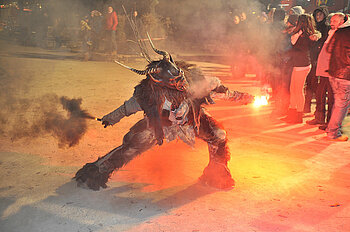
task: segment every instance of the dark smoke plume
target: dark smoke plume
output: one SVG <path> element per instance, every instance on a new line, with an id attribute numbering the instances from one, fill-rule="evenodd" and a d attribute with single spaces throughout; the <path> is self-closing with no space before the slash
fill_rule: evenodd
<path id="1" fill-rule="evenodd" d="M 58 140 L 58 146 L 62 148 L 77 145 L 87 129 L 86 118 L 94 118 L 81 108 L 82 99 L 70 99 L 67 97 L 59 97 L 54 94 L 48 94 L 35 99 L 17 99 L 7 96 L 6 100 L 1 102 L 2 107 L 0 125 L 1 126 L 0 135 L 8 137 L 13 141 L 23 138 L 29 139 L 50 135 L 54 137 Z"/>

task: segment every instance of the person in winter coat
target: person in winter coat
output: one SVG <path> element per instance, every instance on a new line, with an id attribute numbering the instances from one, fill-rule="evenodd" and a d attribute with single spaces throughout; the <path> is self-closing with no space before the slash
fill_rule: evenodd
<path id="1" fill-rule="evenodd" d="M 329 80 L 330 76 L 328 72 L 329 68 L 330 53 L 328 53 L 326 49 L 331 39 L 335 32 L 339 27 L 343 26 L 344 22 L 345 15 L 341 13 L 337 13 L 333 15 L 332 13 L 330 26 L 331 28 L 328 33 L 328 37 L 327 38 L 318 57 L 316 72 L 316 76 L 319 76 L 319 81 L 316 93 L 316 105 L 315 118 L 307 123 L 311 125 L 321 124 L 319 128 L 325 130 L 330 119 L 332 111 L 334 100 L 333 92 Z M 328 100 L 328 105 L 327 114 L 325 118 L 326 110 L 326 95 Z M 326 118 L 326 123 L 324 122 Z"/>
<path id="2" fill-rule="evenodd" d="M 318 40 L 322 36 L 316 30 L 312 16 L 307 14 L 303 14 L 298 17 L 297 25 L 293 32 L 291 37 L 291 41 L 292 47 L 289 53 L 292 59 L 293 69 L 291 77 L 290 90 L 290 103 L 287 117 L 284 119 L 289 123 L 302 123 L 303 113 L 305 101 L 304 91 L 304 86 L 306 78 L 311 69 L 310 49 L 314 42 Z"/>
<path id="3" fill-rule="evenodd" d="M 117 15 L 115 11 L 114 12 L 113 7 L 109 6 L 108 9 L 108 11 L 105 18 L 105 25 L 106 39 L 106 43 L 107 43 L 105 48 L 109 53 L 116 54 L 117 50 L 116 33 L 116 31 L 118 23 Z"/>
<path id="4" fill-rule="evenodd" d="M 88 16 L 85 16 L 80 22 L 80 31 L 82 39 L 82 45 L 83 59 L 84 61 L 88 61 L 90 57 L 90 49 L 92 44 L 91 43 L 91 28 L 89 20 L 90 20 Z"/>
<path id="5" fill-rule="evenodd" d="M 290 73 L 288 68 L 287 70 L 288 57 L 285 56 L 285 52 L 290 49 L 289 45 L 290 43 L 289 37 L 286 31 L 285 19 L 286 13 L 283 9 L 277 9 L 273 17 L 273 21 L 270 25 L 271 29 L 270 33 L 275 40 L 279 42 L 274 45 L 275 47 L 273 57 L 273 68 L 271 74 L 272 78 L 272 84 L 271 82 L 273 96 L 275 99 L 275 108 L 272 112 L 272 116 L 280 117 L 286 115 L 288 109 L 289 103 L 289 91 Z"/>
<path id="6" fill-rule="evenodd" d="M 334 15 L 341 21 L 342 20 L 346 22 L 340 26 L 333 36 L 327 47 L 327 51 L 331 53 L 329 67 L 329 73 L 331 77 L 329 79 L 333 90 L 334 96 L 334 104 L 332 114 L 326 130 L 328 138 L 332 140 L 341 141 L 348 141 L 348 136 L 342 134 L 341 129 L 343 120 L 347 114 L 350 107 L 350 38 L 350 24 L 347 19 L 348 17 L 338 13 Z"/>
<path id="7" fill-rule="evenodd" d="M 313 14 L 316 24 L 316 29 L 320 32 L 322 37 L 316 42 L 315 41 L 314 46 L 311 47 L 310 54 L 312 67 L 310 72 L 307 77 L 306 81 L 305 96 L 305 100 L 304 113 L 311 113 L 311 102 L 313 97 L 316 93 L 318 86 L 318 78 L 316 75 L 317 59 L 322 47 L 328 36 L 328 32 L 330 27 L 327 21 L 327 18 L 329 14 L 327 6 L 320 6 L 314 10 Z"/>
<path id="8" fill-rule="evenodd" d="M 101 38 L 101 32 L 103 29 L 103 19 L 102 15 L 99 11 L 95 10 L 94 10 L 90 12 L 91 17 L 90 22 L 91 28 L 92 51 L 98 51 L 100 47 L 100 43 L 99 42 Z"/>

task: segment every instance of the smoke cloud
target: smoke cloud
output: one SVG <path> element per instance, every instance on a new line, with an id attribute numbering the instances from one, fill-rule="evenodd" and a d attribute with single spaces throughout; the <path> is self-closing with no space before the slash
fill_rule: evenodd
<path id="1" fill-rule="evenodd" d="M 65 96 L 60 97 L 55 94 L 46 94 L 41 97 L 33 99 L 17 99 L 12 96 L 3 96 L 0 105 L 1 109 L 0 114 L 0 135 L 11 138 L 12 142 L 23 138 L 30 139 L 41 137 L 46 135 L 50 135 L 57 139 L 59 148 L 71 147 L 78 144 L 80 140 L 87 130 L 86 118 L 94 118 L 81 108 L 82 99 L 71 99 Z"/>

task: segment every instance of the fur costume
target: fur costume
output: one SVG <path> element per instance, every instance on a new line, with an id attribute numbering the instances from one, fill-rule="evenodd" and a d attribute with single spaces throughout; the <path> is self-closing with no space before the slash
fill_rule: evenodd
<path id="1" fill-rule="evenodd" d="M 210 159 L 208 166 L 206 167 L 200 180 L 204 183 L 217 188 L 224 189 L 233 187 L 234 183 L 227 165 L 230 158 L 227 143 L 226 133 L 222 126 L 202 108 L 203 103 L 212 103 L 211 94 L 215 92 L 221 94 L 221 97 L 246 104 L 252 101 L 254 97 L 246 93 L 232 92 L 222 85 L 219 79 L 205 77 L 200 70 L 185 62 L 176 63 L 164 56 L 162 60 L 154 61 L 148 65 L 144 71 L 140 71 L 127 67 L 131 70 L 146 76 L 135 88 L 133 96 L 113 112 L 104 116 L 102 120 L 105 126 L 112 125 L 118 122 L 124 117 L 144 110 L 145 117 L 134 125 L 124 137 L 122 145 L 114 149 L 93 163 L 88 163 L 76 173 L 75 178 L 79 185 L 86 185 L 91 189 L 96 190 L 107 187 L 106 184 L 112 172 L 122 167 L 138 155 L 158 144 L 162 145 L 164 139 L 171 141 L 178 138 L 193 146 L 195 136 L 207 142 L 209 151 Z M 201 89 L 197 88 L 200 83 Z"/>

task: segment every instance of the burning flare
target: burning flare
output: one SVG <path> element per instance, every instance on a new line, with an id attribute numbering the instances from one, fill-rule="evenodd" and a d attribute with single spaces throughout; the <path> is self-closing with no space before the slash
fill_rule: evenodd
<path id="1" fill-rule="evenodd" d="M 253 107 L 259 107 L 264 105 L 268 105 L 268 102 L 269 96 L 265 95 L 266 96 L 255 96 L 253 105 L 255 106 Z"/>

